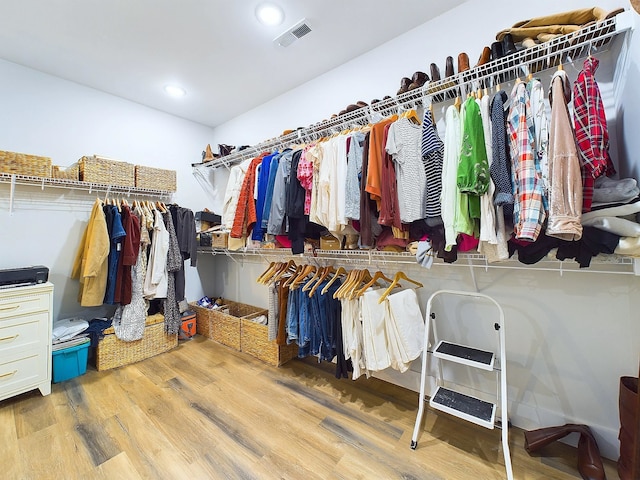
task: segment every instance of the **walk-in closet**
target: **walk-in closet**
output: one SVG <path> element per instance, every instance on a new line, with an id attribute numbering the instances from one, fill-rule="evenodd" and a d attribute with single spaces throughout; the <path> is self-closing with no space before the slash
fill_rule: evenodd
<path id="1" fill-rule="evenodd" d="M 636 0 L 509 3 L 505 0 L 311 2 L 306 0 L 114 3 L 28 0 L 0 6 L 0 427 L 4 479 L 466 479 L 640 480 L 640 321 L 640 95 L 640 3 Z"/>

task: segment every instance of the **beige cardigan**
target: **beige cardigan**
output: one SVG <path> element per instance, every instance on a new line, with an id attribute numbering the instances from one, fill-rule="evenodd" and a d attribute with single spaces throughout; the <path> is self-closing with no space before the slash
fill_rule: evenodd
<path id="1" fill-rule="evenodd" d="M 549 168 L 549 206 L 548 225 L 546 231 L 546 235 L 566 240 L 579 240 L 582 235 L 581 215 L 583 194 L 582 189 L 582 179 L 575 138 L 567 105 L 571 98 L 571 87 L 565 71 L 561 69 L 554 74 L 549 95 L 551 106 L 551 115 L 548 156 Z"/>

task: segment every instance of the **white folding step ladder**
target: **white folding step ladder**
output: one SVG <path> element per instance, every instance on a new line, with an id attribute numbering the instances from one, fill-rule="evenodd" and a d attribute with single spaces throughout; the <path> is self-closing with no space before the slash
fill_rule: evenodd
<path id="1" fill-rule="evenodd" d="M 497 398 L 500 402 L 502 430 L 502 446 L 506 472 L 508 480 L 513 480 L 513 475 L 508 440 L 508 423 L 504 313 L 500 305 L 490 297 L 480 293 L 449 290 L 440 290 L 432 294 L 427 303 L 422 359 L 421 381 L 419 406 L 411 443 L 411 449 L 416 449 L 426 396 L 427 360 L 430 354 L 440 362 L 445 361 L 453 362 L 482 370 L 495 372 L 497 377 Z M 465 296 L 485 300 L 493 304 L 497 309 L 499 319 L 493 325 L 498 334 L 497 343 L 499 347 L 499 366 L 496 366 L 496 356 L 494 352 L 482 350 L 470 346 L 457 344 L 451 341 L 437 339 L 436 316 L 432 309 L 433 300 L 442 295 Z M 496 404 L 458 392 L 444 386 L 442 363 L 438 363 L 437 387 L 429 402 L 431 407 L 458 417 L 489 429 L 493 429 L 495 424 Z M 435 350 L 429 351 L 431 330 L 437 343 Z"/>

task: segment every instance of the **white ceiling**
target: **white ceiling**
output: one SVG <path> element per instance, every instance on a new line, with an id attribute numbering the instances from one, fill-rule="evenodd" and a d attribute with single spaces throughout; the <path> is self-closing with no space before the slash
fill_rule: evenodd
<path id="1" fill-rule="evenodd" d="M 277 27 L 267 27 L 258 23 L 253 12 L 261 0 L 5 0 L 0 3 L 0 58 L 69 80 L 185 118 L 214 127 L 299 85 L 461 4 L 463 0 L 275 0 L 285 11 L 285 22 Z M 313 31 L 287 48 L 276 47 L 271 40 L 305 17 Z M 169 83 L 179 84 L 187 90 L 187 95 L 179 99 L 169 98 L 162 89 Z"/>

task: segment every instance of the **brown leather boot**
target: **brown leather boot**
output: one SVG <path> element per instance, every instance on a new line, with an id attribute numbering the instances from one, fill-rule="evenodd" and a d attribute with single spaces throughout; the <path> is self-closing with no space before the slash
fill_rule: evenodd
<path id="1" fill-rule="evenodd" d="M 621 377 L 619 391 L 619 404 L 620 426 L 619 434 L 620 448 L 620 456 L 617 463 L 617 467 L 620 480 L 632 480 L 636 478 L 640 475 L 640 465 L 636 465 L 634 470 L 635 442 L 640 441 L 638 437 L 638 430 L 640 423 L 638 408 L 638 378 L 632 377 Z"/>
<path id="2" fill-rule="evenodd" d="M 468 55 L 464 52 L 463 52 L 459 54 L 458 59 L 458 73 L 460 73 L 466 71 L 470 69 L 469 63 L 469 59 Z"/>
<path id="3" fill-rule="evenodd" d="M 408 88 L 408 90 L 412 90 L 416 88 L 422 87 L 429 79 L 428 75 L 426 73 L 418 71 L 414 73 L 412 77 L 412 81 Z"/>
<path id="4" fill-rule="evenodd" d="M 441 77 L 439 68 L 438 67 L 435 63 L 431 63 L 430 67 L 431 79 L 433 82 L 440 81 Z"/>
<path id="5" fill-rule="evenodd" d="M 480 56 L 476 65 L 477 66 L 479 66 L 489 62 L 491 58 L 491 49 L 487 46 L 485 46 Z"/>
<path id="6" fill-rule="evenodd" d="M 525 450 L 530 454 L 551 443 L 570 434 L 575 432 L 580 434 L 578 445 L 578 470 L 584 480 L 606 480 L 604 468 L 597 443 L 589 427 L 585 425 L 575 424 L 565 424 L 567 425 L 543 428 L 531 431 L 525 431 Z"/>
<path id="7" fill-rule="evenodd" d="M 445 77 L 449 77 L 454 75 L 455 74 L 454 70 L 453 59 L 450 55 L 446 59 Z"/>
<path id="8" fill-rule="evenodd" d="M 408 77 L 403 77 L 401 80 L 401 84 L 400 88 L 397 92 L 397 95 L 407 92 L 411 83 L 411 79 L 407 78 Z"/>

